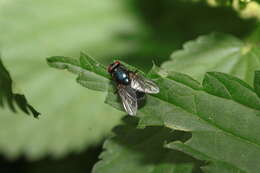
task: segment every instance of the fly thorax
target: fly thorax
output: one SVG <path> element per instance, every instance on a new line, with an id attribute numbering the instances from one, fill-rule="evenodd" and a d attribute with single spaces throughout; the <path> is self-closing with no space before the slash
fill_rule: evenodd
<path id="1" fill-rule="evenodd" d="M 121 84 L 127 85 L 131 82 L 130 81 L 128 74 L 125 70 L 118 68 L 114 71 L 114 76 L 117 82 Z"/>

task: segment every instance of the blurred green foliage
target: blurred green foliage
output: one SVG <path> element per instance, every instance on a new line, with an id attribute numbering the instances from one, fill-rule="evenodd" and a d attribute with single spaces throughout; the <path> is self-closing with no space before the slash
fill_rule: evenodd
<path id="1" fill-rule="evenodd" d="M 221 32 L 230 34 L 242 40 L 243 44 L 251 43 L 259 46 L 259 35 L 258 22 L 256 18 L 241 19 L 239 12 L 229 5 L 211 6 L 202 1 L 182 0 L 158 0 L 103 0 L 99 1 L 91 0 L 66 1 L 60 0 L 47 1 L 41 0 L 36 1 L 30 0 L 15 0 L 11 1 L 4 0 L 0 2 L 0 49 L 6 66 L 13 78 L 15 91 L 24 92 L 29 101 L 39 109 L 43 115 L 38 121 L 30 117 L 14 115 L 10 110 L 0 110 L 0 152 L 9 158 L 17 158 L 22 155 L 32 160 L 37 160 L 48 155 L 52 157 L 61 158 L 72 152 L 78 153 L 91 146 L 100 145 L 101 141 L 109 134 L 111 129 L 119 123 L 123 114 L 104 104 L 105 94 L 87 90 L 73 82 L 73 76 L 68 73 L 58 72 L 49 68 L 43 59 L 50 56 L 59 55 L 78 57 L 81 50 L 95 57 L 104 64 L 108 64 L 114 59 L 119 59 L 148 71 L 152 65 L 153 60 L 158 66 L 169 59 L 173 51 L 181 48 L 183 43 L 194 39 L 203 34 L 208 34 L 212 32 Z M 84 158 L 92 160 L 92 156 Z"/>
<path id="2" fill-rule="evenodd" d="M 88 91 L 73 83 L 68 76 L 50 70 L 45 62 L 44 58 L 49 55 L 62 54 L 73 55 L 77 54 L 79 50 L 88 50 L 88 52 L 96 52 L 96 55 L 101 57 L 102 55 L 111 56 L 116 52 L 121 53 L 131 49 L 131 41 L 127 42 L 117 37 L 119 33 L 130 33 L 138 31 L 138 26 L 125 4 L 118 0 L 104 1 L 87 1 L 67 2 L 60 0 L 56 0 L 51 2 L 41 1 L 24 0 L 22 1 L 3 2 L 1 5 L 0 16 L 0 32 L 3 33 L 0 42 L 3 58 L 15 82 L 14 87 L 22 90 L 31 102 L 35 104 L 42 112 L 42 118 L 38 121 L 22 116 L 11 116 L 13 113 L 7 110 L 1 110 L 0 123 L 0 147 L 0 151 L 9 157 L 13 158 L 18 156 L 22 153 L 31 159 L 36 159 L 48 154 L 57 157 L 73 151 L 78 152 L 88 146 L 97 144 L 110 130 L 113 126 L 119 122 L 120 117 L 120 113 L 103 104 L 104 94 Z"/>
<path id="3" fill-rule="evenodd" d="M 36 119 L 41 114 L 33 108 L 28 102 L 25 96 L 21 94 L 15 93 L 13 93 L 12 82 L 13 84 L 13 82 L 9 73 L 5 67 L 0 56 L 0 106 L 3 107 L 7 105 L 8 105 L 10 109 L 14 112 L 16 112 L 16 110 L 15 103 L 24 113 L 29 114 L 33 114 L 33 115 Z"/>

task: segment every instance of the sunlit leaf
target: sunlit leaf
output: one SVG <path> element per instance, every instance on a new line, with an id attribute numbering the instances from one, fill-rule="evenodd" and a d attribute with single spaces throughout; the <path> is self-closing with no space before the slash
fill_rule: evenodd
<path id="1" fill-rule="evenodd" d="M 189 75 L 202 82 L 203 77 L 206 72 L 212 71 L 216 71 L 228 73 L 234 75 L 247 82 L 252 85 L 253 79 L 254 71 L 260 69 L 260 51 L 259 46 L 249 43 L 245 43 L 238 39 L 230 35 L 217 33 L 216 33 L 200 37 L 194 41 L 190 41 L 183 45 L 183 49 L 175 52 L 171 56 L 171 60 L 163 64 L 162 67 L 170 71 L 176 71 L 184 73 Z"/>

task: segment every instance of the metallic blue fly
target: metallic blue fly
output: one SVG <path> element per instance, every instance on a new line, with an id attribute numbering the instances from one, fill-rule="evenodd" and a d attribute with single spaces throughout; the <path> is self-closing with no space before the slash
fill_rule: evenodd
<path id="1" fill-rule="evenodd" d="M 119 95 L 122 101 L 123 106 L 125 110 L 128 114 L 133 116 L 136 115 L 138 107 L 138 99 L 140 95 L 144 96 L 144 93 L 156 94 L 159 93 L 159 87 L 152 81 L 143 77 L 143 76 L 139 75 L 135 72 L 129 70 L 118 61 L 115 61 L 115 62 L 109 65 L 108 67 L 108 71 L 111 75 L 114 81 L 116 82 L 117 86 L 117 92 Z"/>

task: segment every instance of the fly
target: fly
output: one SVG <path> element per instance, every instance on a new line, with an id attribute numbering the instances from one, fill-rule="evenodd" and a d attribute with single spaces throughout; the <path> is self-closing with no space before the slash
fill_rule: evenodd
<path id="1" fill-rule="evenodd" d="M 114 81 L 116 82 L 117 86 L 117 92 L 120 97 L 122 101 L 123 106 L 125 110 L 128 114 L 133 116 L 136 115 L 138 107 L 138 100 L 140 93 L 143 95 L 142 93 L 156 94 L 159 93 L 159 87 L 152 81 L 140 75 L 139 75 L 135 72 L 129 70 L 118 61 L 115 61 L 115 62 L 109 65 L 108 67 L 108 71 L 111 75 Z"/>

